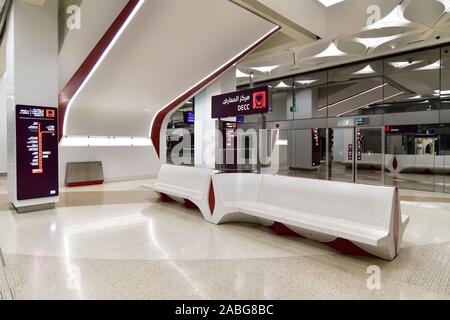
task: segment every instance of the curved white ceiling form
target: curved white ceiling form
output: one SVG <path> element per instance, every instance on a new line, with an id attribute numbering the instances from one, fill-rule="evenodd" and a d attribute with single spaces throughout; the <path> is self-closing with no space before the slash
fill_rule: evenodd
<path id="1" fill-rule="evenodd" d="M 267 42 L 265 52 L 250 55 L 239 64 L 239 69 L 245 73 L 255 67 L 263 65 L 279 65 L 280 67 L 270 73 L 270 77 L 265 74 L 255 74 L 255 81 L 265 81 L 272 78 L 278 78 L 294 74 L 313 71 L 338 65 L 426 47 L 450 41 L 450 0 L 346 0 L 327 8 L 322 6 L 322 15 L 318 15 L 317 19 L 324 22 L 326 31 L 320 39 L 308 42 L 292 41 L 287 40 L 281 44 L 274 42 L 270 49 Z M 308 31 L 319 35 L 320 30 L 306 19 L 300 19 L 308 10 L 311 1 L 307 1 L 285 0 L 289 5 L 283 5 L 280 1 L 270 0 L 231 0 L 237 3 L 246 3 L 261 2 L 278 14 L 285 14 L 287 8 L 298 8 L 290 11 L 290 15 L 285 15 L 293 22 L 297 23 Z M 242 78 L 238 80 L 238 86 L 247 83 L 248 79 Z M 278 21 L 274 13 L 271 20 Z M 280 51 L 291 54 L 275 54 Z M 260 8 L 255 7 L 256 13 Z"/>
<path id="2" fill-rule="evenodd" d="M 89 80 L 71 103 L 66 116 L 64 127 L 64 136 L 121 136 L 148 137 L 152 120 L 156 113 L 250 47 L 274 30 L 275 25 L 226 0 L 188 0 L 145 0 L 133 18 Z"/>

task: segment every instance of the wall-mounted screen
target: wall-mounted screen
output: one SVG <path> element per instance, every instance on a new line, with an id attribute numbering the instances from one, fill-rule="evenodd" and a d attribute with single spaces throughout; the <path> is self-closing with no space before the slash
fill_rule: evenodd
<path id="1" fill-rule="evenodd" d="M 321 138 L 319 129 L 312 129 L 312 167 L 316 167 L 321 165 Z"/>
<path id="2" fill-rule="evenodd" d="M 184 123 L 187 124 L 195 124 L 195 113 L 191 111 L 187 112 L 184 112 Z"/>
<path id="3" fill-rule="evenodd" d="M 57 109 L 48 107 L 16 105 L 16 144 L 17 200 L 20 201 L 59 196 L 58 164 L 58 144 Z"/>

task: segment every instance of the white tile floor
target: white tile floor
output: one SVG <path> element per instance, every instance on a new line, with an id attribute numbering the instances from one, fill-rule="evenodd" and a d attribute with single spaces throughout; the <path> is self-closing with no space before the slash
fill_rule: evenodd
<path id="1" fill-rule="evenodd" d="M 450 299 L 450 283 L 441 285 L 439 291 L 425 282 L 449 281 L 450 273 L 437 277 L 436 270 L 449 270 L 441 261 L 430 259 L 423 265 L 424 258 L 433 253 L 450 258 L 450 202 L 418 202 L 413 198 L 421 199 L 422 194 L 407 192 L 408 200 L 402 203 L 402 211 L 412 218 L 406 234 L 401 256 L 393 262 L 369 258 L 342 256 L 325 245 L 307 240 L 277 236 L 262 227 L 242 224 L 217 226 L 204 222 L 199 212 L 178 206 L 159 202 L 157 196 L 140 187 L 145 181 L 127 181 L 74 189 L 62 189 L 62 202 L 56 209 L 19 216 L 9 209 L 4 178 L 0 178 L 0 246 L 7 265 L 5 269 L 15 299 L 140 299 L 145 298 L 182 299 L 306 299 L 310 298 L 329 299 L 431 299 Z M 378 265 L 382 271 L 382 290 L 367 289 L 367 266 Z"/>

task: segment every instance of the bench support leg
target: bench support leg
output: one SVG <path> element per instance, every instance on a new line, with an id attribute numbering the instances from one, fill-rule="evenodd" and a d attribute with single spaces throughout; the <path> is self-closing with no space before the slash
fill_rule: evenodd
<path id="1" fill-rule="evenodd" d="M 273 225 L 268 227 L 271 230 L 278 235 L 282 236 L 297 237 L 304 238 L 304 237 L 289 229 L 289 228 L 282 224 L 275 221 Z"/>
<path id="2" fill-rule="evenodd" d="M 185 208 L 190 209 L 198 209 L 198 208 L 192 201 L 185 199 L 184 200 L 184 204 Z"/>
<path id="3" fill-rule="evenodd" d="M 350 241 L 342 238 L 338 238 L 331 242 L 323 243 L 327 245 L 345 255 L 359 256 L 366 257 L 375 257 L 375 256 L 364 250 L 360 248 Z M 274 221 L 274 224 L 268 227 L 271 230 L 278 235 L 283 236 L 295 237 L 302 238 L 306 238 L 301 235 L 293 231 L 283 224 Z"/>
<path id="4" fill-rule="evenodd" d="M 345 239 L 339 238 L 337 238 L 337 239 L 331 242 L 327 243 L 326 244 L 331 247 L 343 254 L 346 255 L 360 256 L 367 257 L 373 257 L 375 256 L 366 251 L 360 248 L 350 241 Z"/>
<path id="5" fill-rule="evenodd" d="M 175 200 L 174 200 L 170 197 L 167 195 L 163 193 L 158 194 L 160 195 L 160 197 L 161 201 L 167 203 L 171 202 L 175 202 Z"/>

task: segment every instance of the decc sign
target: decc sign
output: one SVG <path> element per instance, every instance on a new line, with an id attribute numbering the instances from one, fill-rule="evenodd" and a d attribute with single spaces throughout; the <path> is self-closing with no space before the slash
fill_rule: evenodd
<path id="1" fill-rule="evenodd" d="M 267 86 L 254 88 L 212 97 L 212 118 L 223 118 L 248 115 L 266 113 L 268 113 L 270 109 L 269 100 L 269 87 Z"/>

